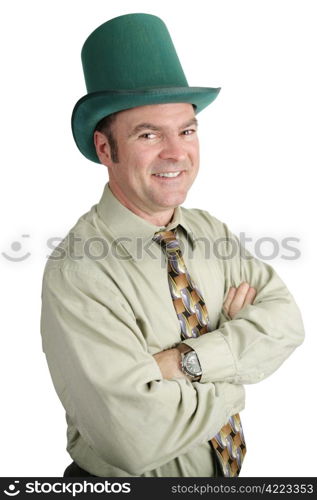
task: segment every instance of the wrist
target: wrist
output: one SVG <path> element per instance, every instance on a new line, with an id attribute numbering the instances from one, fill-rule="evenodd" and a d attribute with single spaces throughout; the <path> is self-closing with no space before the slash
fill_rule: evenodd
<path id="1" fill-rule="evenodd" d="M 180 369 L 192 382 L 196 381 L 200 381 L 202 373 L 201 366 L 197 354 L 194 349 L 184 343 L 180 343 L 176 348 L 180 353 Z"/>

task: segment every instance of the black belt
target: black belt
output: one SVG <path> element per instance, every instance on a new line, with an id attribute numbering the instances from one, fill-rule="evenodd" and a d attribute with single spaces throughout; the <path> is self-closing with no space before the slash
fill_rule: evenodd
<path id="1" fill-rule="evenodd" d="M 98 477 L 96 476 L 91 474 L 80 467 L 73 461 L 65 470 L 63 476 L 64 477 Z"/>

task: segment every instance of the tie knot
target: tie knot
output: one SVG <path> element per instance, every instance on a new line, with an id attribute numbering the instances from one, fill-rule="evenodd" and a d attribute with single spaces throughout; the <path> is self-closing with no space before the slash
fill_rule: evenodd
<path id="1" fill-rule="evenodd" d="M 159 231 L 154 234 L 153 240 L 160 244 L 167 252 L 175 252 L 180 250 L 180 244 L 176 237 L 176 227 L 174 230 L 166 231 Z"/>

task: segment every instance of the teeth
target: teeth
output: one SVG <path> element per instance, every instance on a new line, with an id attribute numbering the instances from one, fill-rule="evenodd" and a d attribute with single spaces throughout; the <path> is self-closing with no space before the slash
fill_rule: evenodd
<path id="1" fill-rule="evenodd" d="M 179 175 L 181 173 L 179 172 L 173 172 L 175 173 L 170 172 L 170 173 L 157 174 L 153 174 L 156 176 L 163 177 L 175 177 Z"/>

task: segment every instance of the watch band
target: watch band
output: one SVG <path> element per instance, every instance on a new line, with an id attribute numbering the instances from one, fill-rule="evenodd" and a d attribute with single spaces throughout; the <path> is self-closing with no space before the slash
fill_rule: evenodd
<path id="1" fill-rule="evenodd" d="M 175 347 L 181 352 L 179 353 L 184 353 L 184 354 L 194 349 L 191 348 L 191 347 L 186 344 L 181 342 L 182 343 L 180 343 Z"/>

